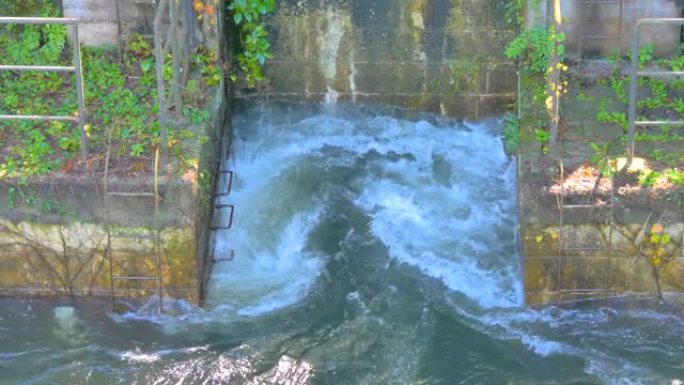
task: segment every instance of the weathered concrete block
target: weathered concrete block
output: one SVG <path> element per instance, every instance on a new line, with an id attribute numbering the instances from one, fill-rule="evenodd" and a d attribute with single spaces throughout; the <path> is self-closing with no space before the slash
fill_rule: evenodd
<path id="1" fill-rule="evenodd" d="M 467 119 L 475 119 L 479 116 L 477 115 L 479 99 L 477 96 L 465 95 L 447 94 L 441 96 L 437 104 L 437 112 L 441 111 L 444 115 L 457 116 Z"/>
<path id="2" fill-rule="evenodd" d="M 116 2 L 109 0 L 62 0 L 64 17 L 71 17 L 80 19 L 79 28 L 79 41 L 86 46 L 118 45 L 118 31 L 116 7 Z M 132 32 L 145 23 L 149 24 L 150 17 L 154 18 L 154 8 L 147 5 L 123 1 L 120 4 L 120 15 L 124 32 Z"/>
<path id="3" fill-rule="evenodd" d="M 102 225 L 77 221 L 67 224 L 41 224 L 25 221 L 16 224 L 2 220 L 0 226 L 0 293 L 42 293 L 87 295 L 108 293 L 110 286 L 106 228 Z M 161 254 L 162 280 L 166 292 L 193 301 L 198 297 L 197 287 L 194 233 L 194 226 L 182 228 L 164 228 L 161 233 Z M 154 256 L 154 246 L 150 229 L 118 226 L 112 229 L 112 241 L 111 246 L 113 275 L 134 276 L 154 276 L 157 272 Z M 130 289 L 132 295 L 151 295 L 156 288 L 156 282 L 134 281 L 119 281 L 115 286 L 116 290 Z"/>
<path id="4" fill-rule="evenodd" d="M 682 11 L 682 6 L 679 2 L 667 0 L 642 0 L 611 3 L 566 1 L 562 1 L 563 30 L 567 37 L 565 44 L 569 53 L 576 53 L 579 45 L 580 36 L 591 36 L 602 35 L 615 36 L 615 39 L 584 39 L 583 56 L 589 56 L 598 54 L 605 55 L 612 53 L 619 47 L 623 54 L 630 50 L 634 25 L 639 18 L 674 18 L 681 17 Z M 678 53 L 680 40 L 680 28 L 676 26 L 658 27 L 644 27 L 640 40 L 642 44 L 653 44 L 658 55 L 668 55 Z M 541 20 L 550 19 L 547 14 L 549 0 L 536 1 L 537 7 L 528 7 L 528 19 L 533 24 L 537 24 Z M 619 3 L 622 3 L 622 19 L 620 19 Z"/>
<path id="5" fill-rule="evenodd" d="M 486 88 L 485 92 L 490 93 L 509 93 L 517 87 L 517 75 L 515 67 L 509 63 L 493 63 L 489 62 L 484 64 L 486 71 Z"/>
<path id="6" fill-rule="evenodd" d="M 268 18 L 268 25 L 274 36 L 273 52 L 278 60 L 312 64 L 301 72 L 308 75 L 292 74 L 282 64 L 270 65 L 265 72 L 269 80 L 256 95 L 269 96 L 287 94 L 290 99 L 311 100 L 315 96 L 323 97 L 329 88 L 338 92 L 339 99 L 383 101 L 407 107 L 471 118 L 500 113 L 510 101 L 515 89 L 514 78 L 497 73 L 491 75 L 486 54 L 499 59 L 502 53 L 493 51 L 503 48 L 508 37 L 500 4 L 493 0 L 427 0 L 334 1 L 310 0 L 301 2 L 282 0 L 276 15 Z M 449 61 L 466 60 L 480 64 L 475 87 L 454 86 L 449 69 Z M 488 94 L 486 98 L 453 98 L 450 93 L 477 94 Z M 298 80 L 307 84 L 302 87 L 297 87 Z M 494 62 L 509 63 L 505 58 Z"/>

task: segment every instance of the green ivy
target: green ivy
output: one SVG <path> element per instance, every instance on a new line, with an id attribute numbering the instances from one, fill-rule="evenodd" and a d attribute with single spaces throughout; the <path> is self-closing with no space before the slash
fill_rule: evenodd
<path id="1" fill-rule="evenodd" d="M 265 25 L 261 20 L 262 16 L 274 11 L 276 6 L 275 0 L 234 0 L 228 5 L 228 9 L 232 15 L 232 20 L 238 28 L 240 37 L 241 52 L 237 56 L 239 68 L 242 72 L 249 87 L 253 87 L 259 82 L 264 79 L 263 67 L 267 59 L 272 59 L 273 57 L 270 51 L 270 45 Z M 236 74 L 231 74 L 231 79 L 236 80 Z"/>
<path id="2" fill-rule="evenodd" d="M 565 39 L 564 33 L 556 33 L 554 25 L 548 28 L 536 26 L 525 29 L 506 46 L 505 53 L 506 57 L 512 60 L 516 59 L 521 60 L 525 67 L 536 73 L 544 74 L 548 71 L 550 64 L 550 60 L 554 47 L 554 42 L 562 43 Z M 565 49 L 563 44 L 558 44 L 558 53 L 559 57 L 563 57 Z"/>

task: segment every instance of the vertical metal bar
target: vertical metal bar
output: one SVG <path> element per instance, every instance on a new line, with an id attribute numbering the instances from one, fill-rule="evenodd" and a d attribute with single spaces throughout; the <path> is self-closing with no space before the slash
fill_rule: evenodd
<path id="1" fill-rule="evenodd" d="M 111 148 L 111 130 L 109 130 L 105 163 L 104 178 L 104 194 L 105 214 L 106 222 L 107 244 L 106 253 L 109 264 L 110 288 L 110 292 L 111 310 L 114 311 L 115 302 L 114 293 L 113 265 L 111 239 L 111 222 L 109 201 L 108 192 L 108 177 Z"/>
<path id="2" fill-rule="evenodd" d="M 564 214 L 563 210 L 564 204 L 564 166 L 562 160 L 559 160 L 560 182 L 560 197 L 557 199 L 559 212 L 558 246 L 557 271 L 557 280 L 556 284 L 557 288 L 557 292 L 561 293 L 560 292 L 562 288 L 561 282 L 562 276 L 562 268 L 563 240 Z"/>
<path id="3" fill-rule="evenodd" d="M 154 218 L 155 235 L 154 256 L 158 279 L 159 312 L 163 314 L 163 284 L 162 279 L 161 254 L 161 238 L 159 218 L 159 182 L 158 177 L 160 152 L 158 147 L 155 152 L 154 177 L 154 211 L 155 209 Z"/>
<path id="4" fill-rule="evenodd" d="M 559 156 L 558 152 L 558 131 L 560 116 L 559 118 L 560 90 L 560 71 L 559 67 L 560 63 L 559 46 L 557 34 L 561 32 L 561 9 L 560 0 L 553 0 L 553 18 L 554 22 L 553 27 L 553 54 L 551 58 L 551 71 L 548 82 L 549 94 L 551 97 L 551 107 L 549 112 L 550 118 L 550 136 L 549 140 L 550 154 L 551 158 L 555 158 Z"/>
<path id="5" fill-rule="evenodd" d="M 585 22 L 584 17 L 585 19 L 585 3 L 580 1 L 579 5 L 580 9 L 579 10 L 579 26 L 576 33 L 578 37 L 577 39 L 578 45 L 578 67 L 579 65 L 578 71 L 581 72 L 582 63 L 583 55 L 583 44 L 584 36 L 581 31 L 583 31 Z"/>
<path id="6" fill-rule="evenodd" d="M 120 10 L 120 0 L 115 0 L 116 12 L 117 23 L 118 39 L 118 47 L 119 61 L 122 66 L 123 64 L 123 33 L 121 21 Z"/>
<path id="7" fill-rule="evenodd" d="M 623 38 L 622 40 L 623 22 L 623 5 L 622 0 L 620 0 L 619 3 L 619 8 L 618 29 L 619 38 L 618 42 L 619 44 L 618 47 L 618 56 L 621 57 L 622 55 L 622 44 Z"/>
<path id="8" fill-rule="evenodd" d="M 615 179 L 614 175 L 611 175 L 611 183 L 610 202 L 609 225 L 608 244 L 608 248 L 609 256 L 613 256 L 613 248 L 612 244 L 613 240 L 614 215 L 614 202 L 615 198 L 614 194 L 615 184 Z"/>
<path id="9" fill-rule="evenodd" d="M 154 25 L 154 37 L 155 51 L 156 69 L 157 85 L 159 112 L 160 137 L 163 162 L 164 164 L 167 150 L 167 113 L 164 98 L 164 91 L 165 89 L 163 75 L 163 70 L 164 58 L 162 54 L 161 27 L 162 17 L 163 11 L 167 3 L 167 0 L 161 0 L 156 10 Z"/>
<path id="10" fill-rule="evenodd" d="M 181 98 L 181 75 L 180 71 L 181 67 L 180 59 L 181 55 L 178 34 L 178 26 L 179 22 L 178 17 L 178 0 L 170 0 L 169 9 L 169 14 L 171 25 L 169 32 L 170 32 L 171 45 L 172 49 L 172 62 L 173 74 L 170 91 L 174 107 L 174 114 L 179 115 L 180 113 L 182 101 Z"/>
<path id="11" fill-rule="evenodd" d="M 638 59 L 639 31 L 641 24 L 641 20 L 638 20 L 634 28 L 632 43 L 632 57 L 630 79 L 630 96 L 628 110 L 628 131 L 627 154 L 627 160 L 623 170 L 626 171 L 631 165 L 634 155 L 635 119 L 636 121 L 637 105 L 636 101 L 637 93 L 637 81 Z"/>
<path id="12" fill-rule="evenodd" d="M 86 116 L 84 88 L 82 68 L 79 36 L 78 29 L 78 24 L 73 24 L 74 67 L 76 68 L 75 73 L 76 77 L 77 95 L 79 106 L 79 123 L 81 147 L 81 154 L 82 160 L 85 160 L 88 154 L 88 141 L 85 129 Z"/>

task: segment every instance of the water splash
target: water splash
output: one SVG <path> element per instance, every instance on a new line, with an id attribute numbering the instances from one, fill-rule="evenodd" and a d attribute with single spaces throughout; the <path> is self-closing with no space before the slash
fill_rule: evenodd
<path id="1" fill-rule="evenodd" d="M 324 259 L 305 246 L 311 242 L 311 230 L 320 220 L 322 211 L 340 210 L 326 200 L 326 191 L 332 188 L 348 189 L 349 181 L 335 181 L 335 174 L 324 171 L 335 165 L 348 168 L 362 190 L 346 192 L 355 195 L 353 202 L 371 217 L 371 233 L 388 247 L 391 257 L 445 283 L 451 289 L 462 293 L 486 307 L 520 306 L 521 288 L 518 282 L 518 268 L 511 254 L 515 252 L 513 233 L 515 204 L 515 184 L 510 162 L 503 152 L 500 140 L 486 124 L 456 124 L 438 125 L 424 121 L 413 122 L 384 116 L 343 118 L 344 111 L 330 112 L 293 122 L 288 116 L 242 128 L 238 135 L 247 138 L 236 146 L 243 151 L 237 154 L 235 168 L 243 175 L 260 175 L 239 181 L 231 200 L 244 214 L 237 221 L 233 230 L 217 243 L 217 254 L 221 256 L 230 246 L 236 250 L 236 261 L 216 265 L 210 289 L 211 303 L 219 309 L 245 316 L 262 314 L 294 303 L 303 299 L 325 267 Z M 367 164 L 352 165 L 368 157 L 375 160 Z"/>

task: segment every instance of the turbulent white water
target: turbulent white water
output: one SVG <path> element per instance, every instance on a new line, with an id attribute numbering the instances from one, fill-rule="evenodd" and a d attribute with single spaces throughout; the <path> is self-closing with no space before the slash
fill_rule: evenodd
<path id="1" fill-rule="evenodd" d="M 254 317 L 302 303 L 319 290 L 330 290 L 331 283 L 319 284 L 325 277 L 336 276 L 329 266 L 342 260 L 351 265 L 373 266 L 374 274 L 389 274 L 389 264 L 418 273 L 425 282 L 435 281 L 447 289 L 443 294 L 452 311 L 471 328 L 496 339 L 518 341 L 536 356 L 552 359 L 557 356 L 579 357 L 585 361 L 583 371 L 607 384 L 662 383 L 675 380 L 642 366 L 638 361 L 605 351 L 606 331 L 593 329 L 640 319 L 638 314 L 599 310 L 522 309 L 523 297 L 519 258 L 515 246 L 515 164 L 505 156 L 495 122 L 462 123 L 435 118 L 409 120 L 329 106 L 314 113 L 274 108 L 252 110 L 235 121 L 237 138 L 235 155 L 230 164 L 239 175 L 234 194 L 226 200 L 237 207 L 235 228 L 219 236 L 217 250 L 219 255 L 235 249 L 236 260 L 217 264 L 210 284 L 210 301 L 220 316 Z M 415 377 L 420 355 L 426 353 L 421 330 L 398 326 L 396 332 L 404 337 L 392 361 L 401 362 L 401 370 L 390 364 L 384 380 L 404 383 Z M 362 316 L 340 327 L 338 338 L 365 339 L 354 334 L 371 336 L 392 316 L 372 317 L 372 297 L 354 292 L 346 296 L 347 302 L 357 308 Z M 331 238 L 315 230 L 332 217 L 351 222 L 356 209 L 367 219 L 367 226 L 344 227 L 344 234 Z M 387 249 L 383 267 L 364 248 L 377 242 Z M 402 297 L 390 283 L 383 298 Z M 325 242 L 335 243 L 336 253 L 325 252 Z M 643 322 L 658 324 L 658 319 L 646 317 Z M 370 379 L 358 383 L 376 383 Z M 335 346 L 323 349 L 337 351 Z"/>
<path id="2" fill-rule="evenodd" d="M 333 187 L 335 182 L 326 181 L 325 171 L 335 167 L 346 167 L 354 174 L 345 194 L 371 218 L 371 232 L 388 247 L 390 256 L 397 261 L 415 267 L 426 275 L 440 280 L 451 289 L 462 293 L 485 307 L 507 307 L 520 305 L 522 296 L 516 258 L 512 258 L 512 237 L 500 235 L 513 232 L 513 214 L 515 197 L 513 164 L 503 153 L 501 141 L 486 123 L 461 125 L 456 123 L 438 125 L 425 121 L 414 122 L 388 117 L 360 117 L 345 119 L 327 113 L 291 123 L 261 121 L 248 127 L 237 127 L 237 133 L 245 138 L 237 142 L 234 167 L 239 177 L 234 193 L 229 199 L 238 209 L 234 230 L 218 238 L 217 255 L 225 255 L 230 247 L 236 250 L 236 261 L 217 264 L 210 286 L 211 302 L 222 310 L 231 309 L 242 315 L 256 315 L 293 304 L 305 297 L 325 268 L 325 259 L 306 247 L 310 232 L 326 207 L 326 190 Z M 365 158 L 371 158 L 362 165 L 354 165 Z"/>

